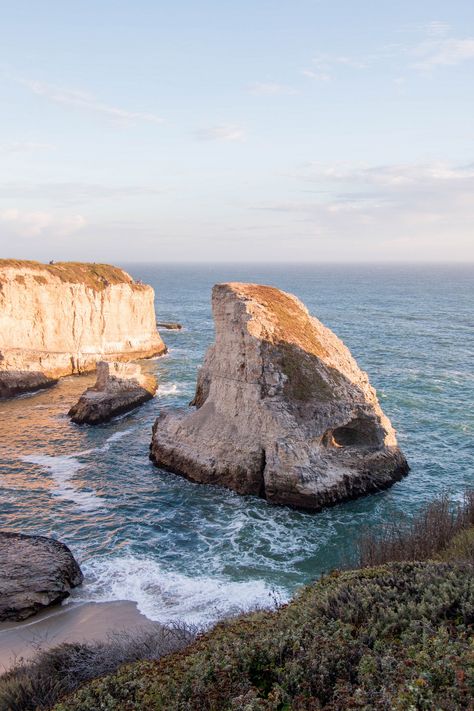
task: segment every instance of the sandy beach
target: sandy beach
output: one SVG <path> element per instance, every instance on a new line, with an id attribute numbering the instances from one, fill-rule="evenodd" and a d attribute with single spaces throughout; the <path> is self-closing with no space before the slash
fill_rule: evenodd
<path id="1" fill-rule="evenodd" d="M 155 624 L 139 612 L 135 603 L 128 601 L 116 601 L 99 603 L 72 603 L 55 607 L 23 622 L 8 622 L 0 623 L 0 674 L 10 668 L 18 658 L 28 659 L 35 655 L 37 651 L 51 648 L 65 642 L 81 642 L 106 639 L 112 632 L 154 626 Z"/>

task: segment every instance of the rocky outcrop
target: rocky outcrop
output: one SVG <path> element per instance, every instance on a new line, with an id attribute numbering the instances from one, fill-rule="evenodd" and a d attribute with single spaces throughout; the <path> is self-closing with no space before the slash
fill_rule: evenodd
<path id="1" fill-rule="evenodd" d="M 81 424 L 97 424 L 108 421 L 113 417 L 126 412 L 149 400 L 155 395 L 157 388 L 157 380 L 152 376 L 143 374 L 139 365 L 134 364 L 110 363 L 102 361 L 97 364 L 97 380 L 94 386 L 86 390 L 68 413 L 74 423 Z"/>
<path id="2" fill-rule="evenodd" d="M 212 301 L 216 332 L 216 341 L 209 349 L 199 375 L 192 411 L 161 414 L 154 426 L 150 455 L 157 465 L 203 483 L 223 485 L 242 494 L 257 494 L 272 502 L 314 510 L 387 487 L 407 473 L 408 465 L 397 444 L 395 432 L 379 405 L 374 388 L 339 338 L 310 314 L 297 298 L 272 287 L 252 284 L 229 283 L 214 286 Z"/>
<path id="3" fill-rule="evenodd" d="M 156 328 L 153 288 L 133 280 L 131 276 L 119 268 L 107 265 L 72 263 L 43 264 L 35 262 L 8 260 L 0 260 L 0 397 L 6 397 L 53 384 L 61 376 L 94 370 L 97 360 L 126 361 L 163 354 L 166 349 Z"/>
<path id="4" fill-rule="evenodd" d="M 56 540 L 41 536 L 34 536 L 0 531 L 0 621 L 11 620 L 22 620 L 53 604 L 60 602 L 69 596 L 72 588 L 81 584 L 83 576 L 78 564 L 67 546 Z"/>

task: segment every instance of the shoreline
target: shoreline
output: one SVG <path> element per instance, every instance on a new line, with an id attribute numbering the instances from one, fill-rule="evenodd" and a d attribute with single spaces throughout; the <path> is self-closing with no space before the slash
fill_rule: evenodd
<path id="1" fill-rule="evenodd" d="M 156 627 L 159 623 L 153 622 L 139 611 L 135 602 L 125 601 L 71 603 L 54 607 L 22 622 L 10 621 L 0 623 L 0 675 L 9 670 L 20 659 L 29 660 L 39 652 L 50 649 L 66 642 L 89 643 L 95 641 L 105 641 L 112 633 L 148 627 Z"/>

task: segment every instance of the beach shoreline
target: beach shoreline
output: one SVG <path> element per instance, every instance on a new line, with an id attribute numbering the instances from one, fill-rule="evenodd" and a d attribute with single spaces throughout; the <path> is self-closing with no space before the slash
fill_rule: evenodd
<path id="1" fill-rule="evenodd" d="M 139 611 L 134 601 L 123 601 L 70 603 L 53 607 L 33 617 L 21 622 L 0 622 L 0 675 L 22 660 L 29 660 L 39 652 L 55 647 L 66 642 L 88 643 L 95 641 L 105 641 L 114 633 L 139 629 L 156 627 L 158 623 L 151 621 Z"/>

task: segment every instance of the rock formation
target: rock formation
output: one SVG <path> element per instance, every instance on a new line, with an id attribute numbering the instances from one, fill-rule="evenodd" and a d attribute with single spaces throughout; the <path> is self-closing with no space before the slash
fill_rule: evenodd
<path id="1" fill-rule="evenodd" d="M 313 510 L 387 487 L 407 473 L 408 465 L 397 444 L 395 432 L 380 407 L 373 387 L 339 338 L 310 314 L 297 298 L 272 287 L 252 284 L 229 283 L 214 286 L 212 301 L 216 332 L 216 341 L 209 349 L 199 373 L 193 412 L 162 413 L 154 425 L 150 456 L 157 465 L 202 483 L 225 485 L 239 493 L 261 495 L 269 501 Z"/>
<path id="2" fill-rule="evenodd" d="M 77 403 L 72 407 L 68 413 L 74 423 L 81 424 L 96 424 L 108 421 L 113 417 L 126 412 L 149 400 L 156 394 L 157 384 L 155 377 L 143 374 L 139 365 L 134 364 L 112 363 L 102 361 L 97 364 L 97 379 L 95 385 L 84 392 Z"/>
<path id="3" fill-rule="evenodd" d="M 153 288 L 133 280 L 131 276 L 117 267 L 96 264 L 62 263 L 47 265 L 36 262 L 9 260 L 0 260 L 0 398 L 51 385 L 61 376 L 93 370 L 98 360 L 114 360 L 125 361 L 163 354 L 166 349 L 156 328 Z"/>
<path id="4" fill-rule="evenodd" d="M 22 620 L 53 604 L 58 603 L 69 596 L 72 588 L 81 584 L 83 576 L 78 564 L 67 546 L 60 542 L 46 537 L 4 532 L 0 532 L 0 621 L 11 620 Z"/>

